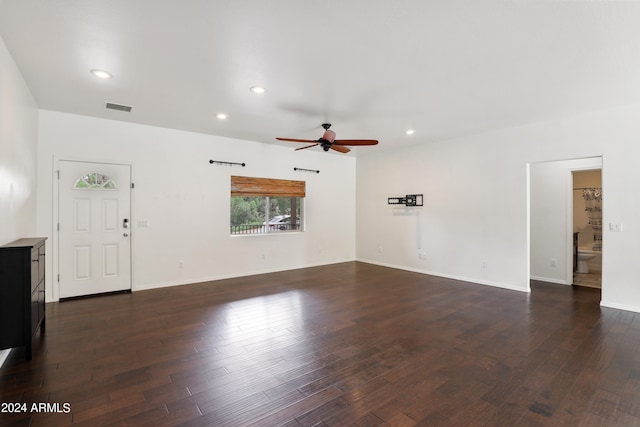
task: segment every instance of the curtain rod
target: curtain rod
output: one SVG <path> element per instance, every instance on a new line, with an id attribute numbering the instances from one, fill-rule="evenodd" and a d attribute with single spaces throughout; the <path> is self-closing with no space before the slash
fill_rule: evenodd
<path id="1" fill-rule="evenodd" d="M 601 187 L 576 187 L 578 188 L 573 188 L 574 192 L 576 190 L 584 190 L 597 189 L 601 189 Z"/>
<path id="2" fill-rule="evenodd" d="M 294 167 L 294 171 L 302 171 L 316 173 L 320 173 L 320 171 L 319 170 L 309 169 Z"/>
<path id="3" fill-rule="evenodd" d="M 226 165 L 231 166 L 236 165 L 244 167 L 247 165 L 244 163 L 232 162 L 213 160 L 209 160 L 209 163 L 212 164 Z"/>

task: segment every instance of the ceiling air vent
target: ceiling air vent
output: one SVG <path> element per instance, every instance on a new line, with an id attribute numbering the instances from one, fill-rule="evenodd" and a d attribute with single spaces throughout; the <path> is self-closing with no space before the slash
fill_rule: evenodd
<path id="1" fill-rule="evenodd" d="M 131 112 L 132 108 L 131 106 L 122 105 L 113 103 L 108 103 L 107 101 L 106 106 L 106 108 L 115 110 L 127 112 Z"/>

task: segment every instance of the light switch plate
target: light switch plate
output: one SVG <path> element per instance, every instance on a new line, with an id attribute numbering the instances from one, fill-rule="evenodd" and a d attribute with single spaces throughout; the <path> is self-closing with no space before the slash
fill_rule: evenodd
<path id="1" fill-rule="evenodd" d="M 621 232 L 622 230 L 622 225 L 623 224 L 610 222 L 609 225 L 609 231 L 612 232 Z"/>

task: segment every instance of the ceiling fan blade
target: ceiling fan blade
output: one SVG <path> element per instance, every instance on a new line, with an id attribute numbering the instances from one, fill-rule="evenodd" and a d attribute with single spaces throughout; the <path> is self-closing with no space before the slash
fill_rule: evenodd
<path id="1" fill-rule="evenodd" d="M 295 149 L 295 151 L 296 151 L 300 150 L 314 147 L 318 145 L 319 145 L 319 143 L 315 143 L 317 144 L 314 144 L 303 147 Z"/>
<path id="2" fill-rule="evenodd" d="M 317 142 L 318 141 L 312 140 L 299 139 L 289 138 L 282 138 L 278 137 L 275 139 L 282 141 L 294 142 L 313 143 Z"/>
<path id="3" fill-rule="evenodd" d="M 351 151 L 349 148 L 343 146 L 337 145 L 331 145 L 331 149 L 338 151 L 342 153 L 347 153 Z"/>
<path id="4" fill-rule="evenodd" d="M 334 144 L 341 145 L 360 146 L 375 145 L 379 144 L 377 140 L 369 140 L 349 139 L 343 139 L 339 140 L 334 140 Z"/>

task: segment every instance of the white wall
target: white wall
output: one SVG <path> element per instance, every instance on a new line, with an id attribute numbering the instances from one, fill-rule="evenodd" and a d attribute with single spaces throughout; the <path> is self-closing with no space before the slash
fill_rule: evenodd
<path id="1" fill-rule="evenodd" d="M 573 195 L 571 175 L 571 171 L 600 168 L 602 164 L 602 158 L 593 158 L 535 163 L 530 165 L 530 194 L 531 278 L 537 280 L 568 285 L 572 285 L 573 259 L 573 229 L 572 225 L 573 209 Z"/>
<path id="2" fill-rule="evenodd" d="M 54 175 L 56 160 L 72 159 L 132 164 L 134 184 L 132 211 L 133 286 L 135 290 L 347 261 L 355 259 L 355 158 L 321 152 L 295 152 L 292 148 L 88 117 L 40 110 L 39 160 L 39 205 L 38 226 L 40 233 L 56 240 L 52 225 L 56 181 Z M 306 231 L 302 233 L 282 233 L 275 235 L 229 236 L 229 209 L 230 178 L 231 174 L 260 177 L 301 180 L 306 181 Z M 209 165 L 210 159 L 247 163 L 246 167 Z M 47 284 L 47 299 L 58 298 L 57 284 L 50 280 Z M 294 167 L 321 170 L 320 174 L 295 172 Z M 148 220 L 149 228 L 136 228 L 138 220 Z M 50 276 L 56 275 L 57 261 L 54 255 Z M 184 260 L 184 268 L 178 268 L 178 260 Z"/>
<path id="3" fill-rule="evenodd" d="M 603 186 L 606 190 L 605 228 L 604 237 L 602 305 L 640 312 L 640 288 L 637 284 L 636 260 L 640 257 L 640 198 L 629 198 L 626 188 L 637 185 L 640 180 L 637 163 L 640 158 L 640 107 L 635 106 L 580 115 L 550 122 L 540 123 L 399 150 L 374 153 L 357 159 L 357 256 L 360 260 L 525 291 L 529 289 L 528 189 L 527 164 L 554 160 L 603 156 Z M 425 206 L 412 211 L 406 217 L 385 202 L 387 198 L 414 192 L 425 194 Z M 608 222 L 622 223 L 624 231 L 617 233 L 608 232 Z M 420 239 L 427 260 L 419 260 L 417 243 Z M 418 209 L 420 213 L 419 220 L 414 216 Z"/>
<path id="4" fill-rule="evenodd" d="M 38 116 L 37 107 L 32 95 L 7 49 L 4 41 L 0 36 L 0 246 L 21 237 L 35 236 L 36 228 L 36 210 L 37 120 Z M 0 350 L 0 367 L 8 355 L 9 350 Z"/>
<path id="5" fill-rule="evenodd" d="M 357 167 L 357 255 L 359 260 L 508 288 L 526 290 L 526 259 L 513 259 L 511 250 L 526 238 L 525 193 L 526 171 L 524 166 L 506 160 L 499 143 L 488 138 L 479 141 L 464 141 L 435 143 L 359 157 Z M 387 205 L 387 198 L 420 192 L 424 197 L 424 207 L 406 208 Z M 419 259 L 419 253 L 423 253 L 426 259 Z M 509 193 L 518 197 L 505 197 Z"/>
<path id="6" fill-rule="evenodd" d="M 0 37 L 0 245 L 18 238 L 35 235 L 36 227 L 36 182 L 38 114 L 37 106 L 26 84 L 5 45 Z"/>

